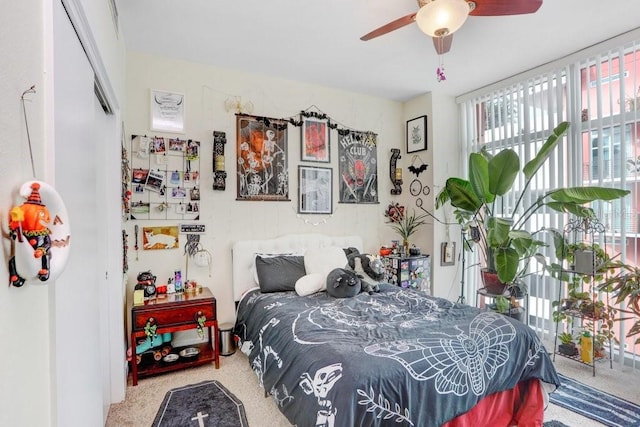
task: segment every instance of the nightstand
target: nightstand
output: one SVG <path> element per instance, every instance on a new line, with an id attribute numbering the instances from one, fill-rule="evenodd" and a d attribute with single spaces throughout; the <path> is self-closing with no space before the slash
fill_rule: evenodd
<path id="1" fill-rule="evenodd" d="M 137 385 L 138 378 L 215 362 L 215 368 L 219 369 L 219 356 L 218 327 L 216 309 L 216 300 L 209 288 L 205 287 L 195 291 L 169 294 L 145 301 L 143 305 L 134 305 L 131 310 L 131 346 L 133 354 L 138 340 L 147 338 L 147 331 L 152 330 L 158 337 L 166 333 L 170 333 L 192 329 L 198 329 L 203 333 L 205 328 L 209 328 L 208 341 L 179 348 L 172 348 L 169 354 L 175 354 L 172 361 L 163 354 L 154 353 L 138 355 L 148 357 L 132 357 L 131 368 L 133 386 Z M 198 349 L 197 354 L 191 348 Z M 182 351 L 188 348 L 191 350 Z"/>

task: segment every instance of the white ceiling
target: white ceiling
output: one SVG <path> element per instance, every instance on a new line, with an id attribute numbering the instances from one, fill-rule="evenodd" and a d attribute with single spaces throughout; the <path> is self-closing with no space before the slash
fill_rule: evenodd
<path id="1" fill-rule="evenodd" d="M 634 29 L 640 25 L 640 0 L 546 0 L 536 14 L 501 17 L 470 17 L 454 36 L 451 51 L 443 56 L 447 81 L 437 82 L 435 73 L 440 61 L 433 47 L 432 39 L 422 33 L 414 23 L 368 42 L 360 41 L 361 36 L 380 26 L 418 10 L 416 0 L 165 0 L 122 0 L 117 3 L 127 49 L 273 76 L 403 101 L 430 91 L 453 95 L 459 95 L 567 55 L 598 42 Z"/>

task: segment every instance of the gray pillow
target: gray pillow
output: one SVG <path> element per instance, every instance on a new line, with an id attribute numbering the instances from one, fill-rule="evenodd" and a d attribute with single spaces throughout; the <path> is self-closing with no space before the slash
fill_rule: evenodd
<path id="1" fill-rule="evenodd" d="M 295 285 L 298 279 L 306 275 L 303 256 L 290 255 L 262 257 L 258 254 L 255 260 L 256 270 L 261 291 L 265 293 L 271 292 L 290 291 L 295 291 Z"/>

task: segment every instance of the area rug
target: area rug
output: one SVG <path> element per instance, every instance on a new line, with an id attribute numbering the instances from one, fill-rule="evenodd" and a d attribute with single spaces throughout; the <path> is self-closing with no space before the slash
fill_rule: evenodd
<path id="1" fill-rule="evenodd" d="M 211 380 L 170 390 L 166 394 L 153 422 L 152 427 L 176 427 L 193 426 L 206 427 L 210 426 L 221 427 L 248 427 L 245 411 L 242 402 L 217 381 Z"/>
<path id="2" fill-rule="evenodd" d="M 550 394 L 550 401 L 557 405 L 599 422 L 604 425 L 612 427 L 623 427 L 640 426 L 640 406 L 633 403 L 601 391 L 572 379 L 563 375 L 559 374 L 561 381 L 561 385 L 557 390 Z"/>

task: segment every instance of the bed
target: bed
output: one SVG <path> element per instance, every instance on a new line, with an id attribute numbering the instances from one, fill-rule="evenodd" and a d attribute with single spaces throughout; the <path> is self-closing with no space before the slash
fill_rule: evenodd
<path id="1" fill-rule="evenodd" d="M 351 298 L 333 298 L 325 290 L 301 296 L 295 289 L 263 289 L 264 270 L 257 278 L 255 261 L 267 256 L 278 260 L 320 253 L 325 260 L 335 248 L 358 248 L 362 253 L 362 239 L 357 236 L 327 236 L 320 234 L 295 234 L 272 239 L 240 241 L 233 245 L 233 277 L 234 297 L 237 302 L 237 316 L 234 332 L 260 383 L 292 424 L 299 426 L 441 426 L 454 427 L 492 425 L 541 426 L 547 393 L 554 390 L 560 382 L 547 351 L 533 331 L 522 323 L 509 317 L 427 295 L 418 291 L 381 283 L 379 293 L 361 293 Z M 289 267 L 278 267 L 277 278 Z"/>

